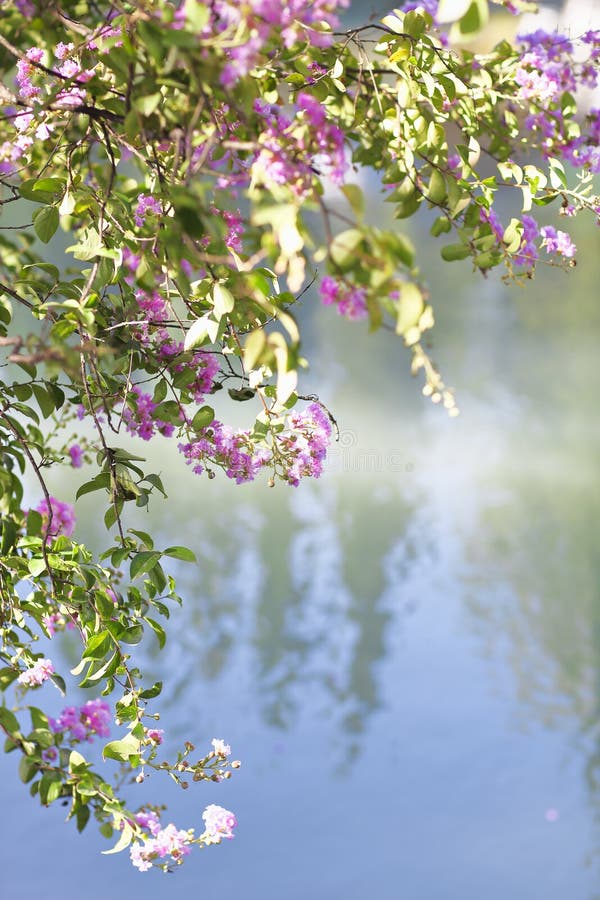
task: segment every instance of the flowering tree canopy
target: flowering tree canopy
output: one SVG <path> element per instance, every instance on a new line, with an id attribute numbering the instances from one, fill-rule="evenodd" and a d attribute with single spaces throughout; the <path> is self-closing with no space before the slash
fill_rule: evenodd
<path id="1" fill-rule="evenodd" d="M 151 535 L 127 526 L 127 506 L 145 507 L 166 486 L 127 446 L 126 435 L 174 442 L 195 476 L 213 478 L 219 469 L 239 484 L 259 477 L 296 487 L 303 478 L 319 476 L 337 424 L 320 398 L 302 396 L 298 373 L 306 364 L 293 308 L 314 296 L 348 319 L 397 332 L 426 394 L 456 416 L 455 399 L 429 357 L 421 337 L 435 324 L 431 297 L 401 220 L 421 213 L 440 242 L 441 259 L 524 283 L 540 262 L 566 268 L 575 264 L 576 249 L 566 230 L 536 221 L 536 210 L 551 205 L 564 217 L 600 212 L 592 177 L 600 171 L 600 109 L 577 113 L 578 87 L 595 87 L 599 78 L 600 31 L 573 36 L 535 31 L 476 55 L 469 42 L 489 18 L 488 0 L 422 0 L 346 32 L 337 18 L 349 0 L 207 0 L 62 0 L 3 0 L 0 30 L 0 344 L 3 354 L 0 404 L 1 688 L 6 697 L 0 715 L 6 750 L 20 754 L 19 774 L 44 805 L 65 799 L 80 831 L 92 816 L 140 870 L 180 864 L 192 845 L 208 846 L 233 836 L 235 815 L 216 805 L 206 807 L 201 835 L 162 822 L 155 807 L 132 808 L 81 750 L 95 738 L 108 738 L 102 756 L 118 765 L 117 781 L 143 781 L 149 770 L 165 770 L 178 782 L 226 779 L 239 764 L 220 738 L 197 760 L 188 741 L 171 761 L 160 759 L 163 732 L 154 726 L 161 683 L 147 684 L 128 651 L 150 632 L 164 645 L 163 621 L 179 598 L 164 559 L 195 560 L 186 547 L 156 548 Z M 100 499 L 109 541 L 99 558 L 78 540 L 74 507 L 50 494 L 46 472 L 60 464 L 85 471 L 76 498 L 92 492 Z M 65 693 L 72 684 L 91 689 L 93 698 L 54 717 L 25 701 L 48 680 Z M 51 637 L 68 628 L 81 639 L 80 662 L 66 679 L 51 658 Z M 378 228 L 368 220 L 360 181 L 365 176 L 393 211 L 399 227 Z M 235 429 L 217 418 L 210 398 L 220 390 L 252 412 L 246 429 Z M 496 5 L 519 13 L 527 4 L 506 0 Z M 494 202 L 503 190 L 503 217 Z"/>

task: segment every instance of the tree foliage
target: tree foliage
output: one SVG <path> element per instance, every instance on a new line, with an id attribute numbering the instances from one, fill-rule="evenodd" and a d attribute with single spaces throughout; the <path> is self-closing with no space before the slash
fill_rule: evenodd
<path id="1" fill-rule="evenodd" d="M 0 35 L 1 98 L 0 143 L 0 346 L 5 354 L 0 406 L 0 472 L 2 636 L 0 688 L 13 691 L 0 712 L 7 750 L 21 754 L 20 775 L 44 806 L 65 797 L 80 831 L 92 814 L 140 869 L 181 863 L 193 842 L 205 846 L 232 836 L 236 817 L 220 807 L 208 806 L 201 836 L 161 823 L 154 808 L 133 809 L 80 752 L 82 743 L 108 734 L 113 715 L 118 733 L 102 751 L 121 768 L 117 776 L 142 781 L 148 770 L 165 770 L 180 784 L 230 776 L 229 747 L 220 739 L 195 763 L 188 742 L 171 761 L 159 760 L 162 733 L 152 725 L 161 684 L 147 685 L 129 650 L 151 632 L 163 647 L 164 622 L 180 599 L 165 560 L 195 561 L 185 546 L 156 547 L 152 535 L 127 526 L 128 505 L 144 507 L 166 488 L 124 438 L 174 440 L 195 475 L 214 477 L 219 469 L 240 484 L 263 474 L 270 485 L 319 476 L 337 423 L 319 398 L 302 396 L 297 373 L 305 366 L 294 309 L 309 300 L 316 281 L 322 303 L 374 330 L 390 328 L 407 348 L 426 395 L 456 415 L 455 399 L 429 357 L 422 337 L 434 324 L 432 300 L 402 220 L 423 214 L 440 243 L 440 258 L 524 283 L 539 265 L 574 266 L 576 249 L 566 230 L 537 223 L 534 212 L 549 205 L 565 216 L 600 213 L 592 179 L 600 167 L 600 112 L 577 113 L 577 87 L 597 84 L 600 32 L 588 32 L 577 40 L 538 31 L 477 55 L 468 43 L 490 16 L 487 0 L 412 4 L 353 30 L 341 31 L 333 0 L 245 3 L 151 0 L 46 3 L 16 0 L 4 3 Z M 109 544 L 98 558 L 77 539 L 73 507 L 50 494 L 46 473 L 60 464 L 87 469 L 76 498 L 93 492 L 101 503 Z M 54 718 L 25 701 L 48 679 L 64 693 L 74 681 L 99 696 Z M 68 627 L 81 639 L 81 661 L 66 678 L 39 647 Z M 217 419 L 212 396 L 221 391 L 252 409 L 248 428 L 236 430 Z M 392 209 L 400 227 L 380 228 L 369 219 L 364 194 L 376 191 Z M 24 485 L 40 502 L 24 509 Z M 495 202 L 504 188 L 502 216 Z"/>

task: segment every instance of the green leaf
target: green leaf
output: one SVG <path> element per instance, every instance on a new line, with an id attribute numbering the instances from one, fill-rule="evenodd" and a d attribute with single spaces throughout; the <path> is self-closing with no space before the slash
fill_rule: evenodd
<path id="1" fill-rule="evenodd" d="M 75 814 L 77 830 L 81 833 L 84 829 L 90 817 L 90 809 L 88 805 L 82 803 L 78 804 L 75 810 Z"/>
<path id="2" fill-rule="evenodd" d="M 95 672 L 92 671 L 94 663 L 93 662 L 88 673 L 80 683 L 79 687 L 87 687 L 91 684 L 95 684 L 103 678 L 108 679 L 114 674 L 121 663 L 121 654 L 117 649 L 114 654 Z"/>
<path id="3" fill-rule="evenodd" d="M 163 551 L 163 555 L 178 559 L 183 561 L 195 563 L 197 559 L 195 555 L 191 550 L 184 546 L 172 546 Z"/>
<path id="4" fill-rule="evenodd" d="M 400 298 L 398 302 L 398 313 L 396 327 L 396 334 L 405 335 L 408 330 L 416 326 L 424 308 L 424 303 L 422 293 L 417 285 L 411 282 L 407 282 L 402 285 L 400 293 Z"/>
<path id="5" fill-rule="evenodd" d="M 144 620 L 148 623 L 155 634 L 160 648 L 161 650 L 165 646 L 166 640 L 166 634 L 162 626 L 157 622 L 149 617 L 144 617 Z"/>
<path id="6" fill-rule="evenodd" d="M 50 679 L 57 688 L 63 697 L 66 695 L 66 687 L 64 679 L 59 674 L 53 673 L 50 677 Z"/>
<path id="7" fill-rule="evenodd" d="M 159 561 L 161 557 L 161 553 L 157 551 L 144 551 L 135 555 L 131 562 L 130 569 L 130 577 L 133 579 L 140 575 L 148 573 Z"/>
<path id="8" fill-rule="evenodd" d="M 20 726 L 16 716 L 3 705 L 0 709 L 0 723 L 5 730 L 13 734 L 19 732 Z"/>
<path id="9" fill-rule="evenodd" d="M 468 257 L 471 252 L 469 246 L 462 244 L 450 244 L 442 248 L 441 251 L 442 258 L 446 261 L 453 261 L 462 260 Z"/>
<path id="10" fill-rule="evenodd" d="M 164 487 L 160 478 L 157 474 L 151 473 L 146 475 L 144 480 L 160 491 L 165 498 L 167 497 Z"/>
<path id="11" fill-rule="evenodd" d="M 119 636 L 119 641 L 130 645 L 136 645 L 143 639 L 143 626 L 136 624 L 125 629 Z"/>
<path id="12" fill-rule="evenodd" d="M 37 744 L 41 749 L 46 749 L 54 744 L 54 734 L 47 728 L 38 728 L 33 730 L 27 737 L 27 739 Z"/>
<path id="13" fill-rule="evenodd" d="M 102 851 L 103 855 L 108 855 L 120 852 L 124 849 L 129 846 L 134 835 L 133 829 L 125 821 L 118 840 L 114 847 L 110 850 Z"/>
<path id="14" fill-rule="evenodd" d="M 51 414 L 55 412 L 56 407 L 55 402 L 55 398 L 40 385 L 36 384 L 32 384 L 32 389 L 44 418 L 48 418 Z"/>
<path id="15" fill-rule="evenodd" d="M 446 183 L 443 174 L 437 169 L 433 169 L 427 190 L 427 199 L 432 203 L 438 205 L 443 203 L 447 195 Z"/>
<path id="16" fill-rule="evenodd" d="M 205 315 L 195 321 L 191 326 L 186 334 L 184 341 L 184 350 L 187 351 L 211 342 L 211 338 L 209 332 L 211 330 L 210 325 L 211 321 L 216 325 L 215 321 L 210 319 L 208 315 Z"/>
<path id="17" fill-rule="evenodd" d="M 360 219 L 364 213 L 365 204 L 363 192 L 359 186 L 351 183 L 342 186 L 341 189 L 346 198 L 347 199 L 354 214 Z"/>
<path id="18" fill-rule="evenodd" d="M 112 644 L 112 637 L 108 631 L 104 631 L 93 635 L 87 642 L 84 653 L 82 655 L 82 659 L 94 659 L 98 660 L 103 659 L 110 648 Z"/>
<path id="19" fill-rule="evenodd" d="M 335 236 L 329 247 L 329 254 L 334 264 L 340 268 L 345 269 L 350 267 L 358 261 L 357 256 L 358 249 L 363 240 L 363 233 L 358 229 L 349 229 Z"/>
<path id="20" fill-rule="evenodd" d="M 256 390 L 249 388 L 243 388 L 239 389 L 233 388 L 228 389 L 228 393 L 232 400 L 239 402 L 247 401 L 253 399 L 256 395 Z"/>
<path id="21" fill-rule="evenodd" d="M 30 757 L 22 756 L 19 762 L 18 770 L 20 779 L 24 783 L 28 783 L 39 771 L 39 761 Z"/>
<path id="22" fill-rule="evenodd" d="M 33 216 L 33 220 L 34 230 L 38 238 L 44 243 L 48 243 L 54 235 L 58 227 L 60 219 L 59 213 L 57 208 L 53 206 L 45 206 L 35 212 Z"/>
<path id="23" fill-rule="evenodd" d="M 444 24 L 453 22 L 465 15 L 470 6 L 472 0 L 439 0 L 438 8 L 436 14 L 436 20 L 440 23 Z"/>
<path id="24" fill-rule="evenodd" d="M 455 40 L 459 41 L 463 38 L 468 38 L 478 33 L 487 23 L 489 19 L 489 9 L 487 0 L 472 0 L 466 12 L 452 28 L 450 34 L 451 41 Z"/>
<path id="25" fill-rule="evenodd" d="M 233 295 L 229 290 L 219 283 L 216 283 L 212 291 L 214 315 L 219 319 L 231 312 L 234 308 L 235 304 L 235 299 Z"/>
<path id="26" fill-rule="evenodd" d="M 86 770 L 89 764 L 83 756 L 78 751 L 72 750 L 69 756 L 69 765 L 68 763 L 69 772 L 74 773 L 78 773 Z"/>
<path id="27" fill-rule="evenodd" d="M 38 203 L 49 204 L 53 203 L 62 192 L 64 188 L 65 183 L 63 179 L 46 178 L 39 180 L 34 178 L 23 181 L 19 186 L 19 193 L 22 198 L 33 201 Z M 50 186 L 49 189 L 40 189 L 39 186 L 42 182 Z"/>
<path id="28" fill-rule="evenodd" d="M 31 715 L 32 727 L 35 729 L 48 729 L 48 718 L 46 714 L 41 710 L 35 707 L 29 707 L 30 717 Z"/>
<path id="29" fill-rule="evenodd" d="M 39 789 L 40 800 L 44 805 L 48 805 L 58 798 L 62 792 L 63 784 L 60 775 L 56 772 L 45 772 L 41 779 Z"/>
<path id="30" fill-rule="evenodd" d="M 520 248 L 522 241 L 523 226 L 519 219 L 512 218 L 503 235 L 503 241 L 509 253 L 516 253 Z"/>
<path id="31" fill-rule="evenodd" d="M 244 348 L 244 363 L 247 370 L 254 369 L 260 358 L 266 343 L 266 337 L 264 329 L 260 328 L 253 331 L 248 335 Z"/>
<path id="32" fill-rule="evenodd" d="M 140 112 L 145 117 L 151 116 L 157 109 L 163 99 L 161 93 L 157 92 L 156 93 L 136 98 L 133 104 L 134 108 Z"/>
<path id="33" fill-rule="evenodd" d="M 159 681 L 154 683 L 152 687 L 145 690 L 140 693 L 140 697 L 143 699 L 152 699 L 160 695 L 163 685 L 163 681 Z"/>
<path id="34" fill-rule="evenodd" d="M 192 420 L 192 428 L 197 431 L 208 426 L 213 422 L 215 414 L 213 410 L 209 405 L 203 406 L 197 411 Z"/>
<path id="35" fill-rule="evenodd" d="M 111 480 L 109 472 L 102 472 L 90 481 L 83 484 L 76 492 L 76 500 L 88 493 L 102 489 L 106 490 L 110 490 Z"/>
<path id="36" fill-rule="evenodd" d="M 430 232 L 433 237 L 437 237 L 443 233 L 447 233 L 451 230 L 452 226 L 451 222 L 447 216 L 439 216 L 434 222 L 431 227 Z"/>
<path id="37" fill-rule="evenodd" d="M 97 231 L 90 228 L 85 232 L 83 240 L 78 243 L 67 248 L 66 252 L 73 253 L 75 259 L 86 261 L 94 259 L 99 255 L 103 249 L 103 245 L 100 237 Z"/>
<path id="38" fill-rule="evenodd" d="M 0 692 L 4 692 L 10 685 L 12 683 L 18 678 L 19 672 L 14 669 L 7 667 L 3 667 L 5 668 L 0 669 Z"/>
<path id="39" fill-rule="evenodd" d="M 192 30 L 198 33 L 202 31 L 209 20 L 209 12 L 206 5 L 195 0 L 185 0 L 184 9 L 186 21 L 188 22 Z"/>
<path id="40" fill-rule="evenodd" d="M 131 755 L 138 755 L 140 747 L 140 741 L 131 734 L 128 734 L 124 739 L 109 742 L 103 749 L 103 757 L 106 759 L 110 758 L 120 761 L 127 761 Z"/>

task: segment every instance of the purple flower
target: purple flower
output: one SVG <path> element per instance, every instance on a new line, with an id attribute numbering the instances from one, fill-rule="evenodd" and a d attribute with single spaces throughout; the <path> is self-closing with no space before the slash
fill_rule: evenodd
<path id="1" fill-rule="evenodd" d="M 518 252 L 515 257 L 515 264 L 519 266 L 526 266 L 531 270 L 539 256 L 537 246 L 537 241 L 539 234 L 539 229 L 536 220 L 525 214 L 522 218 L 523 231 L 521 245 Z"/>
<path id="2" fill-rule="evenodd" d="M 74 444 L 69 448 L 68 453 L 71 459 L 71 463 L 73 468 L 78 468 L 82 467 L 83 463 L 83 452 L 79 444 Z"/>
<path id="3" fill-rule="evenodd" d="M 138 202 L 134 214 L 135 223 L 137 227 L 143 227 L 147 215 L 149 214 L 162 215 L 162 209 L 160 201 L 151 195 L 140 194 L 138 197 Z"/>
<path id="4" fill-rule="evenodd" d="M 322 473 L 328 447 L 331 439 L 332 427 L 328 416 L 317 403 L 311 403 L 304 412 L 292 413 L 289 418 L 289 422 L 292 432 L 280 440 L 285 453 L 286 459 L 285 477 L 290 485 L 296 487 L 302 477 L 313 477 L 318 478 Z"/>
<path id="5" fill-rule="evenodd" d="M 42 515 L 43 530 L 45 534 L 46 540 L 56 537 L 60 534 L 71 536 L 74 530 L 76 520 L 73 506 L 69 503 L 63 502 L 53 497 L 49 497 L 49 504 L 45 497 L 35 509 Z"/>
<path id="6" fill-rule="evenodd" d="M 148 831 L 154 837 L 160 830 L 160 821 L 156 812 L 152 811 L 145 812 L 143 811 L 136 814 L 135 818 L 138 825 Z"/>
<path id="7" fill-rule="evenodd" d="M 137 435 L 144 440 L 150 440 L 154 433 L 157 425 L 153 419 L 153 414 L 157 404 L 154 403 L 150 394 L 144 393 L 136 384 L 132 389 L 129 399 L 129 405 L 124 408 L 123 413 L 123 418 L 126 424 L 128 432 L 133 435 Z"/>
<path id="8" fill-rule="evenodd" d="M 241 430 L 236 432 L 215 419 L 210 425 L 198 431 L 193 441 L 187 444 L 179 444 L 178 448 L 185 458 L 188 465 L 192 465 L 194 473 L 203 474 L 205 461 L 211 462 L 224 469 L 227 476 L 239 484 L 252 481 L 261 469 L 271 461 L 271 452 L 265 448 L 256 448 L 251 441 L 249 432 Z"/>
<path id="9" fill-rule="evenodd" d="M 542 245 L 549 254 L 557 254 L 571 259 L 575 256 L 577 248 L 572 241 L 571 237 L 565 232 L 556 229 L 552 226 L 546 226 L 541 229 Z"/>
<path id="10" fill-rule="evenodd" d="M 482 206 L 480 209 L 480 221 L 489 224 L 493 233 L 497 238 L 499 242 L 503 242 L 504 228 L 499 218 L 493 209 L 487 210 Z"/>
<path id="11" fill-rule="evenodd" d="M 345 282 L 340 282 L 331 276 L 325 276 L 322 280 L 320 287 L 322 304 L 336 306 L 338 313 L 345 316 L 351 320 L 356 321 L 366 318 L 368 313 L 365 288 L 353 286 Z"/>

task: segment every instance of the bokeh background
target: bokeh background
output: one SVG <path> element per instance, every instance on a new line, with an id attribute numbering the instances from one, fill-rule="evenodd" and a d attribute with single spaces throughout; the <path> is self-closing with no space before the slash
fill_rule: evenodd
<path id="1" fill-rule="evenodd" d="M 175 875 L 136 872 L 125 855 L 101 856 L 109 845 L 92 830 L 79 837 L 60 806 L 42 810 L 16 778 L 16 756 L 0 759 L 4 801 L 0 827 L 0 892 L 4 898 L 177 900 L 191 896 L 236 900 L 363 900 L 370 895 L 382 900 L 597 900 L 600 896 L 600 661 L 599 450 L 600 232 L 590 219 L 567 223 L 580 250 L 580 265 L 569 274 L 543 267 L 525 290 L 471 274 L 468 263 L 442 264 L 426 221 L 401 223 L 418 247 L 438 318 L 431 352 L 457 396 L 462 415 L 452 420 L 425 399 L 409 373 L 409 354 L 392 335 L 367 336 L 363 326 L 343 321 L 308 298 L 300 311 L 311 368 L 303 388 L 318 391 L 339 422 L 340 434 L 324 478 L 294 490 L 196 479 L 166 441 L 155 447 L 138 444 L 162 473 L 170 496 L 130 523 L 157 534 L 157 545 L 185 543 L 197 551 L 200 566 L 173 568 L 186 603 L 173 616 L 165 653 L 147 652 L 149 675 L 169 685 L 161 706 L 170 747 L 190 738 L 200 749 L 217 736 L 230 742 L 243 767 L 230 782 L 181 790 L 155 776 L 129 792 L 132 803 L 165 802 L 177 827 L 199 826 L 204 805 L 214 802 L 236 811 L 239 823 L 236 840 L 190 857 Z M 79 501 L 79 536 L 100 548 L 104 539 L 93 494 Z M 592 1 L 568 3 L 562 22 L 576 34 L 599 20 Z M 55 476 L 54 493 L 72 500 L 82 473 Z M 371 183 L 372 215 L 380 224 L 389 213 Z M 503 16 L 492 25 L 496 37 L 514 31 L 515 21 Z M 364 20 L 372 5 L 352 3 L 348 21 Z M 546 28 L 561 14 L 558 2 L 541 14 Z M 66 662 L 75 656 L 67 636 L 60 648 Z M 240 404 L 234 411 L 242 421 L 253 413 Z M 49 702 L 62 705 L 46 685 Z"/>

